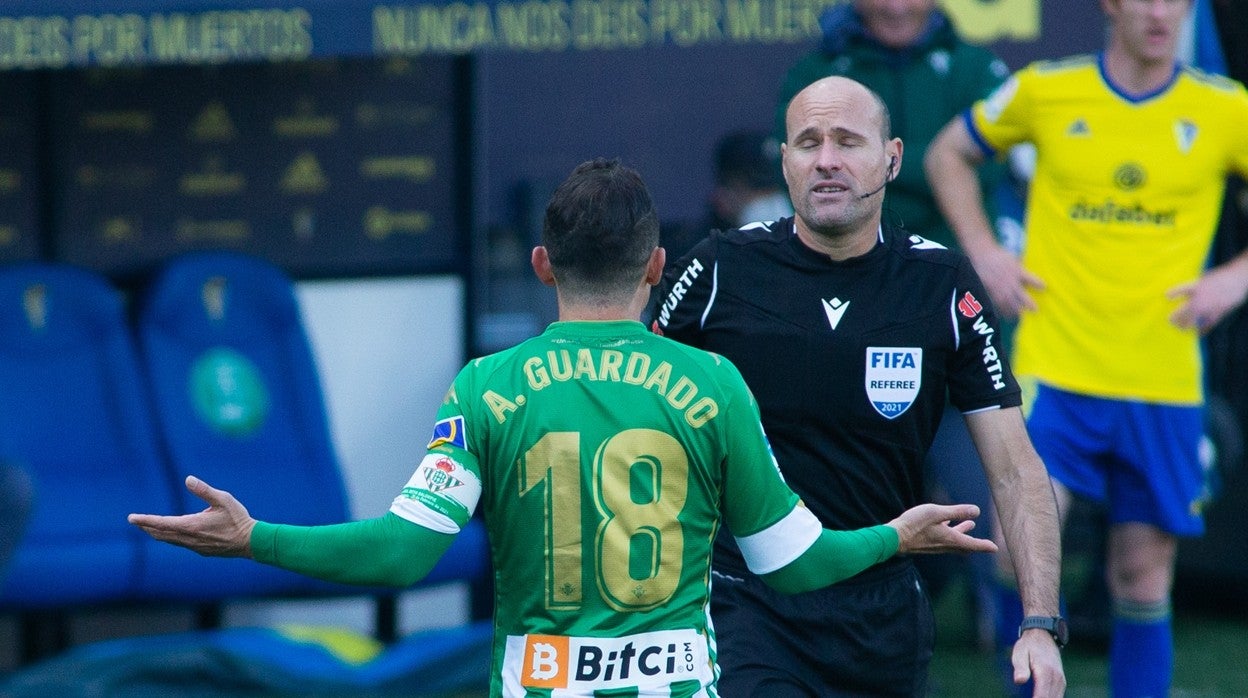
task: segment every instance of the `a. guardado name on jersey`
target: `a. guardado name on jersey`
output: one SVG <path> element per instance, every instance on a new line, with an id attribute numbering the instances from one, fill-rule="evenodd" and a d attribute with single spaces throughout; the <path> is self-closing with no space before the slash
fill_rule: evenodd
<path id="1" fill-rule="evenodd" d="M 697 680 L 705 684 L 709 682 L 712 674 L 707 652 L 707 642 L 704 636 L 691 629 L 649 632 L 616 638 L 600 638 L 533 634 L 507 637 L 503 667 L 504 695 L 523 696 L 527 688 L 542 688 L 568 691 L 567 695 L 588 695 L 591 691 L 613 688 L 660 688 L 677 681 Z"/>

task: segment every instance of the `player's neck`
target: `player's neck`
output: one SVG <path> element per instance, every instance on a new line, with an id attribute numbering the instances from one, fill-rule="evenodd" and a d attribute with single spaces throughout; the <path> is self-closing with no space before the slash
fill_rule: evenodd
<path id="1" fill-rule="evenodd" d="M 573 307 L 561 307 L 559 313 L 559 321 L 617 321 L 626 320 L 639 321 L 640 313 L 630 314 L 627 309 L 616 307 L 601 308 L 592 306 L 575 306 Z"/>
<path id="2" fill-rule="evenodd" d="M 1105 70 L 1110 80 L 1116 88 L 1132 95 L 1140 95 L 1152 93 L 1164 87 L 1174 76 L 1176 58 L 1172 56 L 1162 59 L 1150 60 L 1135 56 L 1123 48 L 1111 46 L 1105 51 Z"/>
<path id="3" fill-rule="evenodd" d="M 560 321 L 609 321 L 626 320 L 639 321 L 642 313 L 649 301 L 649 285 L 645 285 L 644 293 L 640 288 L 630 300 L 619 297 L 608 299 L 589 299 L 573 298 L 562 292 L 558 292 L 558 317 Z"/>

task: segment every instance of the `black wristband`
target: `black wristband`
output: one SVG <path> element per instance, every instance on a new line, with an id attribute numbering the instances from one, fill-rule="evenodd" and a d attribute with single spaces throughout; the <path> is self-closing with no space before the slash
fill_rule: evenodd
<path id="1" fill-rule="evenodd" d="M 1019 637 L 1027 629 L 1043 629 L 1051 634 L 1059 649 L 1064 648 L 1069 640 L 1069 634 L 1068 625 L 1065 619 L 1059 616 L 1050 617 L 1046 616 L 1029 616 L 1024 618 L 1019 627 Z"/>

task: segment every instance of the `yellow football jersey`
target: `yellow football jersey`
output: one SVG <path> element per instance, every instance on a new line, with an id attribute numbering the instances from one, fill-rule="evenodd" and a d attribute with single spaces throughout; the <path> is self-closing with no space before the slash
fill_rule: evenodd
<path id="1" fill-rule="evenodd" d="M 1228 173 L 1248 174 L 1248 93 L 1240 83 L 1180 66 L 1165 87 L 1147 95 L 1128 95 L 1113 86 L 1099 57 L 1086 56 L 1032 65 L 1014 75 L 992 95 L 973 106 L 966 119 L 973 136 L 989 154 L 1028 140 L 1036 146 L 1037 161 L 1026 210 L 1026 243 L 1021 263 L 1047 285 L 1033 293 L 1038 309 L 1022 314 L 1015 341 L 1015 371 L 1067 390 L 1091 395 L 1177 404 L 1198 404 L 1204 398 L 1198 333 L 1177 328 L 1168 320 L 1181 301 L 1166 298 L 1167 290 L 1198 278 L 1204 269 L 1221 211 Z"/>

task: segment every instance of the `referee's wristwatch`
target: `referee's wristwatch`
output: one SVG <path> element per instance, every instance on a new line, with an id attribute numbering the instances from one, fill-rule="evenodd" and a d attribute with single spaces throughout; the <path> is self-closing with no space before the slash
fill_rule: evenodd
<path id="1" fill-rule="evenodd" d="M 1052 617 L 1044 616 L 1029 616 L 1024 618 L 1019 627 L 1019 637 L 1025 631 L 1031 629 L 1043 629 L 1050 633 L 1059 649 L 1064 648 L 1069 640 L 1069 632 L 1068 625 L 1065 619 L 1059 616 Z"/>

